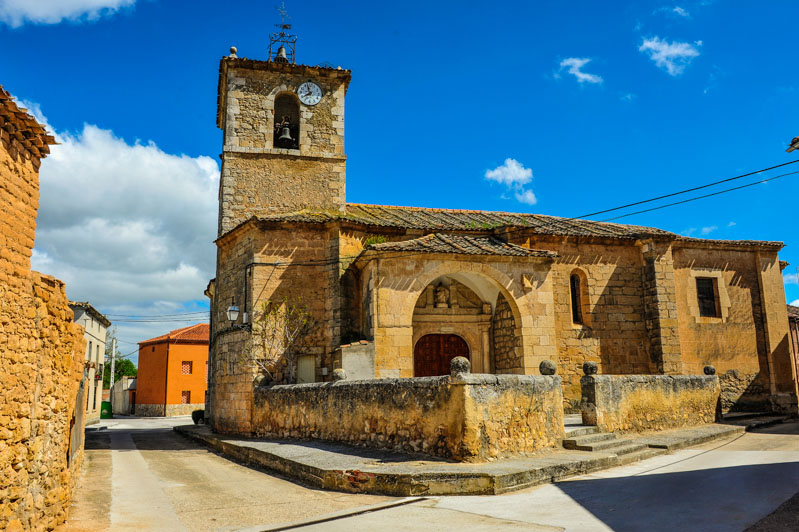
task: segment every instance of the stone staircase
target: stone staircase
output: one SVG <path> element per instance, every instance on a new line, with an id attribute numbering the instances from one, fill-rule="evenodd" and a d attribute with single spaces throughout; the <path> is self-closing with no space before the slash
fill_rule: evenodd
<path id="1" fill-rule="evenodd" d="M 565 421 L 565 429 L 566 437 L 562 442 L 564 449 L 592 452 L 599 452 L 612 454 L 617 456 L 619 465 L 638 461 L 665 453 L 665 449 L 655 449 L 631 439 L 619 439 L 616 434 L 599 432 L 598 427 L 582 425 L 579 415 L 568 415 Z"/>

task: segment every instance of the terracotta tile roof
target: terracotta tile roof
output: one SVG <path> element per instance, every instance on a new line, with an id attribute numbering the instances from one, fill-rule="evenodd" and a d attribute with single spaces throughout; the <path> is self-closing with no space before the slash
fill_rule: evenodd
<path id="1" fill-rule="evenodd" d="M 241 223 L 237 228 L 253 220 L 280 222 L 319 223 L 343 221 L 367 226 L 432 231 L 468 231 L 485 232 L 500 228 L 507 228 L 513 231 L 523 230 L 542 235 L 610 238 L 633 240 L 650 237 L 662 237 L 688 243 L 713 244 L 738 247 L 766 246 L 780 248 L 784 246 L 783 242 L 744 240 L 719 240 L 684 237 L 668 231 L 646 226 L 628 225 L 536 214 L 469 210 L 388 206 L 348 203 L 344 212 L 303 210 L 297 212 L 256 217 Z"/>
<path id="2" fill-rule="evenodd" d="M 745 247 L 759 246 L 760 247 L 772 247 L 781 248 L 785 246 L 784 242 L 778 241 L 741 240 L 730 240 L 708 239 L 695 238 L 680 236 L 676 239 L 681 242 L 716 245 L 722 246 Z"/>
<path id="3" fill-rule="evenodd" d="M 790 305 L 787 305 L 788 313 L 789 318 L 799 320 L 799 307 Z"/>
<path id="4" fill-rule="evenodd" d="M 503 227 L 527 229 L 539 234 L 562 236 L 586 236 L 634 239 L 644 236 L 660 235 L 675 238 L 675 233 L 649 227 L 564 218 L 546 215 L 489 211 L 465 210 L 387 206 L 347 203 L 345 212 L 325 211 L 305 211 L 265 216 L 256 219 L 268 221 L 322 223 L 338 220 L 370 226 L 425 230 L 476 231 L 487 231 Z"/>
<path id="5" fill-rule="evenodd" d="M 184 343 L 208 343 L 210 335 L 210 325 L 207 323 L 201 323 L 170 331 L 168 334 L 146 340 L 138 343 L 140 347 L 146 345 L 163 342 Z"/>
<path id="6" fill-rule="evenodd" d="M 45 158 L 50 152 L 48 145 L 56 144 L 54 137 L 48 134 L 43 126 L 34 117 L 27 113 L 27 109 L 18 107 L 11 95 L 0 84 L 0 130 L 6 131 L 10 137 L 18 141 L 33 155 L 41 159 Z"/>
<path id="7" fill-rule="evenodd" d="M 391 251 L 425 253 L 451 253 L 473 255 L 489 255 L 556 258 L 558 254 L 550 251 L 529 249 L 516 245 L 507 243 L 493 236 L 484 237 L 433 233 L 420 238 L 403 241 L 374 244 L 367 246 L 366 250 L 383 251 Z"/>

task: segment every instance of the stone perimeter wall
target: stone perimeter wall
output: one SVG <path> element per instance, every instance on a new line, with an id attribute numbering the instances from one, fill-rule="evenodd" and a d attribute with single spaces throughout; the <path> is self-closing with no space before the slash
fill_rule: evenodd
<path id="1" fill-rule="evenodd" d="M 30 260 L 35 232 L 35 218 L 38 205 L 38 159 L 32 157 L 0 127 L 0 208 L 3 214 L 0 224 L 0 531 L 51 530 L 66 519 L 71 492 L 80 470 L 82 447 L 83 416 L 76 412 L 76 399 L 80 385 L 86 343 L 83 337 L 83 328 L 75 324 L 62 283 L 54 278 L 30 271 Z M 77 432 L 76 438 L 71 449 L 72 434 Z"/>
<path id="2" fill-rule="evenodd" d="M 718 376 L 681 375 L 677 376 L 656 375 L 652 376 L 632 375 L 586 375 L 581 379 L 582 393 L 582 424 L 598 426 L 602 432 L 617 432 L 659 430 L 700 425 L 715 422 L 720 389 Z"/>
<path id="3" fill-rule="evenodd" d="M 405 452 L 417 452 L 461 461 L 480 462 L 506 456 L 520 455 L 559 445 L 563 437 L 562 393 L 560 376 L 487 375 L 464 375 L 407 379 L 386 379 L 275 386 L 255 389 L 253 428 L 257 436 L 328 440 Z"/>

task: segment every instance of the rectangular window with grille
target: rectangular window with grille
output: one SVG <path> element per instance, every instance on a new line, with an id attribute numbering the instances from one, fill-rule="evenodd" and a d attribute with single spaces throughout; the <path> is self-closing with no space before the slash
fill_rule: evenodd
<path id="1" fill-rule="evenodd" d="M 697 278 L 696 283 L 700 317 L 718 317 L 717 293 L 714 278 Z"/>
<path id="2" fill-rule="evenodd" d="M 182 391 L 181 394 L 181 400 L 182 404 L 190 404 L 191 402 L 190 398 L 191 396 L 191 392 L 189 391 Z"/>
<path id="3" fill-rule="evenodd" d="M 192 361 L 182 361 L 181 369 L 181 373 L 185 375 L 191 375 L 192 373 Z"/>

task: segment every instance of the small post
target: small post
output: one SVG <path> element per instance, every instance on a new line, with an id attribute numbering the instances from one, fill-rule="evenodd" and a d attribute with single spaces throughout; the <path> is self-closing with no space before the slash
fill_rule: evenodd
<path id="1" fill-rule="evenodd" d="M 110 376 L 109 397 L 109 401 L 111 404 L 111 414 L 113 418 L 113 390 L 115 371 L 116 337 L 112 337 L 111 362 Z"/>

